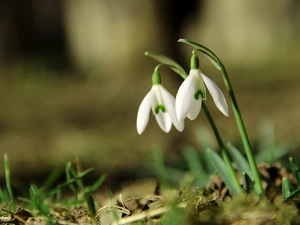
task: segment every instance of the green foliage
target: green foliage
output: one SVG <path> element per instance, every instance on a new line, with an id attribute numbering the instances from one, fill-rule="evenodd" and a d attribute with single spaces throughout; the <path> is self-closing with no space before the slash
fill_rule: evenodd
<path id="1" fill-rule="evenodd" d="M 244 192 L 249 194 L 253 189 L 253 182 L 248 174 L 244 172 L 242 172 L 243 187 L 244 191 Z"/>
<path id="2" fill-rule="evenodd" d="M 212 150 L 208 149 L 207 151 L 210 156 L 211 163 L 213 163 L 217 169 L 218 172 L 220 176 L 234 197 L 238 195 L 238 190 L 235 189 L 235 186 L 234 181 L 231 176 L 231 174 L 228 168 L 220 156 Z"/>
<path id="3" fill-rule="evenodd" d="M 163 219 L 162 218 L 161 224 L 166 225 L 180 225 L 185 224 L 185 223 L 187 219 L 187 212 L 182 209 L 175 206 L 173 206 L 166 214 Z"/>
<path id="4" fill-rule="evenodd" d="M 70 199 L 66 199 L 65 202 L 66 207 L 69 208 L 76 205 L 86 203 L 91 218 L 94 218 L 96 213 L 95 204 L 92 194 L 95 191 L 101 186 L 104 181 L 106 177 L 105 175 L 100 176 L 92 185 L 88 186 L 84 185 L 83 178 L 94 170 L 90 168 L 81 172 L 77 173 L 70 162 L 68 162 L 65 167 L 65 171 L 66 181 L 55 186 L 55 184 L 61 173 L 57 170 L 53 170 L 43 183 L 44 184 L 40 187 L 32 183 L 29 188 L 28 198 L 24 197 L 20 197 L 17 199 L 23 201 L 25 207 L 32 209 L 36 215 L 42 215 L 50 219 L 50 210 L 54 202 L 61 204 L 62 200 L 61 194 L 64 188 L 68 188 L 74 193 L 74 197 Z M 14 198 L 9 175 L 9 167 L 7 155 L 5 153 L 4 160 L 4 165 L 6 180 L 6 189 L 0 188 L 0 199 L 5 205 L 8 211 L 16 209 L 16 199 Z M 56 186 L 53 188 L 51 187 Z"/>
<path id="5" fill-rule="evenodd" d="M 160 54 L 152 52 L 145 52 L 145 55 L 152 58 L 161 63 L 170 67 L 173 71 L 179 75 L 184 79 L 186 78 L 188 74 L 186 72 L 177 62 L 170 58 L 162 54 Z"/>
<path id="6" fill-rule="evenodd" d="M 250 175 L 251 180 L 253 180 L 253 177 L 252 172 L 250 168 L 249 164 L 245 158 L 241 153 L 239 150 L 229 143 L 227 144 L 227 148 L 237 169 L 241 174 L 245 172 L 249 177 Z"/>
<path id="7" fill-rule="evenodd" d="M 287 200 L 292 199 L 296 197 L 300 194 L 300 184 L 299 179 L 300 181 L 299 172 L 299 168 L 292 157 L 289 158 L 289 159 L 291 166 L 293 175 L 296 181 L 297 187 L 298 188 L 294 189 L 290 182 L 289 178 L 285 177 L 283 178 L 282 183 L 282 195 L 284 200 Z"/>
<path id="8" fill-rule="evenodd" d="M 289 160 L 291 165 L 292 171 L 293 174 L 295 179 L 296 179 L 297 186 L 300 187 L 300 181 L 299 172 L 299 168 L 292 157 L 290 157 Z"/>
<path id="9" fill-rule="evenodd" d="M 204 55 L 208 57 L 208 58 L 215 67 L 219 70 L 221 70 L 222 66 L 222 64 L 220 60 L 218 58 L 214 53 L 204 46 L 195 42 L 184 39 L 179 39 L 178 42 L 181 42 L 187 44 L 191 46 L 197 50 L 203 53 L 204 53 Z"/>
<path id="10" fill-rule="evenodd" d="M 4 171 L 6 184 L 6 188 L 2 189 L 0 187 L 0 200 L 4 203 L 7 210 L 11 211 L 16 212 L 16 202 L 13 194 L 12 185 L 11 187 L 10 172 L 9 163 L 7 154 L 5 152 L 4 157 Z"/>
<path id="11" fill-rule="evenodd" d="M 193 185 L 203 187 L 208 183 L 210 177 L 209 177 L 208 173 L 204 168 L 199 157 L 199 155 L 192 147 L 188 146 L 186 147 L 185 147 L 183 151 L 183 155 L 188 165 L 189 169 L 189 171 L 193 173 L 195 178 L 195 184 Z"/>
<path id="12" fill-rule="evenodd" d="M 154 165 L 156 170 L 159 175 L 161 184 L 165 186 L 170 186 L 169 179 L 169 175 L 166 168 L 164 164 L 163 155 L 163 153 L 161 149 L 159 148 L 157 148 L 153 150 L 154 155 Z"/>
<path id="13" fill-rule="evenodd" d="M 282 181 L 282 193 L 283 199 L 288 199 L 291 195 L 291 189 L 292 189 L 290 181 L 288 178 L 284 177 Z"/>

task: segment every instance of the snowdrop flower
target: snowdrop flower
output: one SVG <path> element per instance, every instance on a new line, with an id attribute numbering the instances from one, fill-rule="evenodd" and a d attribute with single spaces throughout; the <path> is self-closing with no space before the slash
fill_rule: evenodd
<path id="1" fill-rule="evenodd" d="M 199 68 L 199 60 L 196 54 L 193 53 L 191 60 L 191 69 L 189 74 L 180 87 L 177 93 L 175 106 L 178 120 L 183 121 L 187 116 L 190 120 L 194 120 L 198 115 L 201 109 L 202 101 L 206 99 L 206 87 L 211 95 L 217 107 L 224 115 L 229 116 L 228 106 L 227 105 L 226 100 L 223 94 L 218 86 L 209 78 L 202 73 Z"/>
<path id="2" fill-rule="evenodd" d="M 184 128 L 184 122 L 178 120 L 176 115 L 175 108 L 175 98 L 161 85 L 161 81 L 159 73 L 155 71 L 152 77 L 152 83 L 153 85 L 151 89 L 144 98 L 138 110 L 137 119 L 137 133 L 142 134 L 145 129 L 147 125 L 149 120 L 149 116 L 151 109 L 156 119 L 158 124 L 163 131 L 167 133 L 169 132 L 173 123 L 177 130 L 182 131 Z"/>

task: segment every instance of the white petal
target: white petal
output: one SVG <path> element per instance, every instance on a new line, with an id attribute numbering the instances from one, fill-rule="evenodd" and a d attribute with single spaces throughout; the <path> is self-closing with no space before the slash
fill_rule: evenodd
<path id="1" fill-rule="evenodd" d="M 218 86 L 209 78 L 203 74 L 202 75 L 203 79 L 207 88 L 212 96 L 215 103 L 217 107 L 224 115 L 229 116 L 229 112 L 226 100 L 222 92 Z"/>
<path id="2" fill-rule="evenodd" d="M 137 117 L 137 130 L 138 134 L 142 134 L 146 127 L 148 123 L 149 119 L 149 114 L 151 109 L 153 98 L 153 94 L 151 89 L 146 96 L 144 98 L 139 107 Z"/>
<path id="3" fill-rule="evenodd" d="M 165 113 L 159 112 L 160 113 L 156 114 L 155 115 L 157 122 L 162 130 L 167 133 L 171 130 L 172 122 L 170 117 L 168 113 L 166 111 Z"/>
<path id="4" fill-rule="evenodd" d="M 169 114 L 170 118 L 171 118 L 172 122 L 178 131 L 183 131 L 184 127 L 184 121 L 179 121 L 177 118 L 175 108 L 175 98 L 162 86 L 161 85 L 161 90 L 162 96 L 166 109 Z"/>
<path id="5" fill-rule="evenodd" d="M 199 115 L 201 108 L 202 104 L 202 100 L 201 99 L 197 100 L 193 98 L 193 101 L 188 114 L 187 113 L 187 117 L 191 120 L 193 120 Z"/>
<path id="6" fill-rule="evenodd" d="M 178 120 L 181 121 L 185 119 L 188 113 L 190 107 L 192 103 L 193 97 L 195 90 L 194 78 L 193 74 L 190 73 L 190 74 L 183 82 L 179 88 L 178 93 L 177 91 L 176 98 L 175 107 Z"/>

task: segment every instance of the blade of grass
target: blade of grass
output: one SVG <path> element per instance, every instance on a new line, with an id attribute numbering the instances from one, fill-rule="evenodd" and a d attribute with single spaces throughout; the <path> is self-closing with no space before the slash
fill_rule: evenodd
<path id="1" fill-rule="evenodd" d="M 300 188 L 298 188 L 298 189 L 294 191 L 291 193 L 289 193 L 291 194 L 287 197 L 283 199 L 286 200 L 292 199 L 296 197 L 300 194 Z"/>
<path id="2" fill-rule="evenodd" d="M 86 193 L 86 192 L 85 188 L 86 189 L 82 181 L 82 178 L 95 169 L 92 168 L 88 168 L 90 169 L 85 170 L 82 172 L 78 174 L 77 175 L 77 171 L 74 168 L 70 167 L 70 171 L 75 179 L 76 179 L 76 183 L 79 188 L 85 193 Z"/>
<path id="3" fill-rule="evenodd" d="M 87 204 L 89 213 L 91 218 L 94 219 L 96 215 L 95 203 L 93 197 L 89 194 L 87 195 L 86 196 L 86 200 L 85 200 Z"/>
<path id="4" fill-rule="evenodd" d="M 106 179 L 106 175 L 102 175 L 96 182 L 95 181 L 93 185 L 87 188 L 86 187 L 86 192 L 84 193 L 89 194 L 97 190 L 102 184 L 105 180 Z"/>
<path id="5" fill-rule="evenodd" d="M 69 162 L 66 164 L 65 171 L 67 181 L 70 181 L 72 179 L 71 176 L 71 162 Z M 75 195 L 76 198 L 77 196 L 77 189 L 76 187 L 72 182 L 69 186 L 69 187 L 73 192 Z"/>
<path id="6" fill-rule="evenodd" d="M 7 190 L 7 189 L 2 190 L 0 187 L 0 198 L 1 202 L 2 202 L 4 203 L 6 207 L 8 207 L 10 203 L 10 199 L 9 194 Z"/>
<path id="7" fill-rule="evenodd" d="M 55 181 L 56 183 L 57 181 L 62 174 L 62 173 L 61 169 L 57 168 L 55 168 L 55 170 L 54 168 L 44 181 L 42 185 L 42 186 L 45 190 L 49 189 L 52 185 L 54 185 Z"/>
<path id="8" fill-rule="evenodd" d="M 295 163 L 293 158 L 291 156 L 289 159 L 292 169 L 293 174 L 296 180 L 296 182 L 299 189 L 300 185 L 299 172 L 299 169 L 295 168 L 297 167 L 296 163 Z"/>
<path id="9" fill-rule="evenodd" d="M 163 158 L 163 154 L 161 149 L 157 147 L 157 148 L 154 149 L 153 153 L 154 161 L 154 165 L 157 173 L 159 174 L 162 185 L 169 186 L 168 177 L 168 173 L 166 168 L 164 164 Z"/>
<path id="10" fill-rule="evenodd" d="M 284 177 L 282 181 L 282 195 L 284 200 L 286 200 L 290 198 L 291 198 L 291 184 L 288 178 L 286 177 Z"/>
<path id="11" fill-rule="evenodd" d="M 5 178 L 7 190 L 8 191 L 11 203 L 12 211 L 15 212 L 16 212 L 16 203 L 14 198 L 13 191 L 11 186 L 10 173 L 8 158 L 7 154 L 5 152 L 4 157 L 4 164 Z"/>
<path id="12" fill-rule="evenodd" d="M 32 201 L 33 205 L 34 208 L 41 214 L 45 216 L 49 216 L 50 212 L 50 207 L 46 202 L 46 198 L 44 192 L 43 194 L 44 188 L 36 188 L 38 187 L 34 185 L 30 185 L 29 193 L 30 195 L 30 200 Z"/>
<path id="13" fill-rule="evenodd" d="M 75 177 L 61 184 L 57 185 L 57 187 L 56 187 L 52 190 L 47 193 L 48 198 L 49 197 L 55 194 L 63 188 L 70 185 L 71 184 L 77 182 L 77 181 L 85 176 L 94 170 L 93 168 L 89 168 L 77 175 L 76 176 L 76 171 L 75 173 Z"/>

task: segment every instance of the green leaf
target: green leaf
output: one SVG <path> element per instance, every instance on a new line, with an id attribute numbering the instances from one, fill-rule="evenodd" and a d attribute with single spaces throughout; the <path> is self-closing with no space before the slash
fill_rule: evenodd
<path id="1" fill-rule="evenodd" d="M 204 46 L 195 42 L 185 39 L 179 39 L 178 42 L 181 42 L 189 45 L 205 54 L 215 67 L 219 70 L 223 69 L 222 68 L 222 64 L 220 60 L 218 58 L 211 50 Z"/>
<path id="2" fill-rule="evenodd" d="M 184 69 L 178 63 L 172 59 L 162 54 L 155 53 L 153 52 L 147 52 L 149 51 L 145 52 L 145 55 L 154 59 L 159 62 L 168 66 L 176 73 L 180 75 L 181 77 L 185 79 L 188 75 Z"/>
<path id="3" fill-rule="evenodd" d="M 86 196 L 86 201 L 88 208 L 89 213 L 91 218 L 95 218 L 96 213 L 95 204 L 93 197 L 89 194 L 87 195 Z"/>
<path id="4" fill-rule="evenodd" d="M 299 189 L 300 186 L 299 171 L 298 167 L 294 161 L 292 157 L 289 158 L 289 159 L 292 169 L 293 174 L 296 180 L 296 182 Z"/>
<path id="5" fill-rule="evenodd" d="M 59 178 L 62 174 L 62 170 L 58 168 L 55 168 L 55 169 L 51 171 L 51 173 L 47 177 L 44 182 L 43 181 L 42 187 L 44 187 L 44 189 L 48 189 L 49 188 L 53 185 L 54 185 L 54 183 L 58 181 Z"/>
<path id="6" fill-rule="evenodd" d="M 55 194 L 61 190 L 63 188 L 70 185 L 71 184 L 76 182 L 76 183 L 80 185 L 79 187 L 84 191 L 84 189 L 83 185 L 80 181 L 80 179 L 87 175 L 89 173 L 93 171 L 93 170 L 94 169 L 90 168 L 86 170 L 78 174 L 79 175 L 73 174 L 73 176 L 77 176 L 73 178 L 68 180 L 65 182 L 61 184 L 60 184 L 55 188 L 49 192 L 48 191 L 47 196 L 51 196 Z"/>
<path id="7" fill-rule="evenodd" d="M 154 163 L 155 169 L 158 174 L 160 177 L 161 184 L 166 186 L 170 186 L 169 181 L 169 175 L 167 170 L 164 164 L 163 153 L 161 149 L 159 148 L 155 148 L 153 152 L 154 156 Z"/>
<path id="8" fill-rule="evenodd" d="M 87 187 L 86 194 L 91 193 L 97 190 L 102 184 L 106 178 L 106 175 L 102 175 L 93 185 L 88 188 Z"/>
<path id="9" fill-rule="evenodd" d="M 8 207 L 10 203 L 10 199 L 9 194 L 7 190 L 7 189 L 2 190 L 0 187 L 0 199 L 2 203 L 5 203 L 5 206 Z"/>
<path id="10" fill-rule="evenodd" d="M 238 190 L 234 189 L 235 185 L 232 178 L 231 178 L 229 169 L 227 167 L 222 159 L 218 154 L 213 151 L 209 149 L 207 150 L 211 163 L 216 167 L 217 171 L 229 190 L 233 196 L 237 196 L 239 194 Z"/>
<path id="11" fill-rule="evenodd" d="M 221 68 L 223 67 L 219 65 L 221 64 L 219 64 L 212 58 L 210 58 L 212 57 L 206 54 L 202 51 L 200 52 L 203 52 L 205 55 L 215 67 L 219 70 L 223 69 Z"/>
<path id="12" fill-rule="evenodd" d="M 286 177 L 284 177 L 282 181 L 282 195 L 284 200 L 288 199 L 289 197 L 290 199 L 291 193 L 291 184 L 288 178 Z"/>
<path id="13" fill-rule="evenodd" d="M 238 149 L 237 149 L 232 145 L 229 142 L 227 145 L 227 148 L 233 160 L 236 165 L 239 172 L 241 173 L 245 172 L 246 173 L 250 176 L 251 180 L 253 180 L 253 177 L 251 169 L 249 164 L 248 163 L 248 162 Z"/>
<path id="14" fill-rule="evenodd" d="M 273 146 L 268 148 L 261 151 L 257 154 L 255 155 L 255 159 L 257 163 L 258 164 L 267 163 L 272 164 L 276 159 L 280 159 L 281 158 L 288 153 L 288 149 L 287 146 L 282 145 L 280 146 Z"/>
<path id="15" fill-rule="evenodd" d="M 251 192 L 253 188 L 253 184 L 254 184 L 253 182 L 247 173 L 243 172 L 242 173 L 243 184 L 243 188 L 245 192 L 245 193 L 249 193 Z"/>
<path id="16" fill-rule="evenodd" d="M 69 162 L 66 164 L 65 171 L 67 181 L 70 181 L 72 178 L 71 173 L 72 173 L 71 169 L 72 170 L 71 166 L 71 162 Z M 69 187 L 73 192 L 73 194 L 74 192 L 76 196 L 77 194 L 77 189 L 76 187 L 72 182 L 69 186 Z"/>
<path id="17" fill-rule="evenodd" d="M 292 192 L 288 197 L 284 198 L 284 200 L 287 200 L 292 199 L 296 197 L 300 194 L 300 188 L 298 188 L 298 189 Z M 291 188 L 291 184 L 289 182 L 289 184 Z"/>
<path id="18" fill-rule="evenodd" d="M 209 178 L 206 171 L 205 171 L 203 167 L 196 151 L 191 147 L 186 147 L 183 152 L 184 157 L 188 165 L 190 171 L 195 175 L 196 179 L 196 185 L 199 185 L 200 187 L 204 187 L 207 183 L 209 179 Z"/>
<path id="19" fill-rule="evenodd" d="M 13 191 L 11 186 L 10 173 L 8 158 L 7 154 L 5 152 L 4 157 L 4 166 L 5 178 L 7 190 L 8 191 L 11 203 L 11 205 L 13 212 L 16 212 L 16 202 L 14 198 Z"/>

